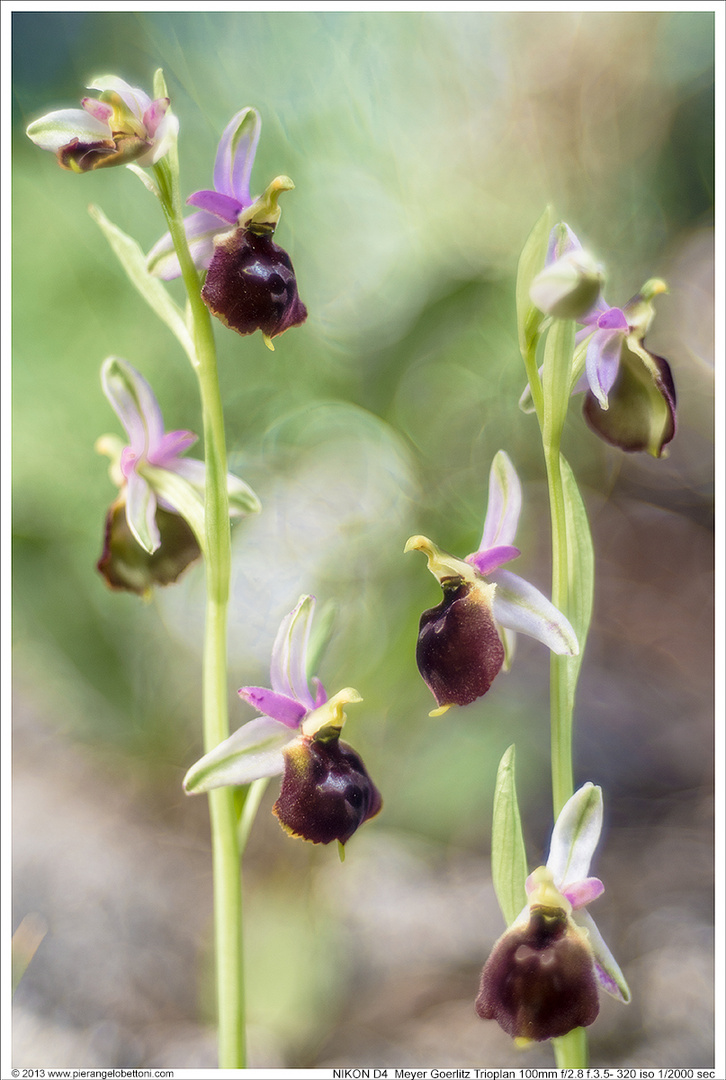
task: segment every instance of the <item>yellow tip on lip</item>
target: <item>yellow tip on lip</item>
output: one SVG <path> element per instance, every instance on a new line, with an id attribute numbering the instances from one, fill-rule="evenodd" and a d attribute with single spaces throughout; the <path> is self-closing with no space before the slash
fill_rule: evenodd
<path id="1" fill-rule="evenodd" d="M 428 715 L 431 717 L 438 717 L 444 714 L 452 707 L 450 704 L 439 706 L 439 707 L 435 709 L 430 711 Z"/>

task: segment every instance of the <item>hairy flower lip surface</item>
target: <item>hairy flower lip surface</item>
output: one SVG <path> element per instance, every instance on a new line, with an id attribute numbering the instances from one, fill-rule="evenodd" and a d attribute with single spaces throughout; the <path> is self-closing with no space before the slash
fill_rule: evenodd
<path id="1" fill-rule="evenodd" d="M 218 238 L 202 292 L 202 298 L 212 313 L 226 325 L 244 336 L 259 329 L 268 340 L 307 320 L 307 310 L 299 298 L 294 270 L 289 255 L 273 242 L 268 232 L 259 233 L 248 229 L 241 228 Z"/>
<path id="2" fill-rule="evenodd" d="M 533 906 L 526 925 L 511 927 L 496 943 L 482 973 L 475 1009 L 481 1019 L 494 1019 L 507 1034 L 516 1039 L 543 1041 L 564 1035 L 576 1027 L 586 1027 L 593 1023 L 599 1012 L 598 993 L 593 961 L 587 942 L 562 909 Z"/>
<path id="3" fill-rule="evenodd" d="M 436 577 L 445 593 L 441 603 L 421 615 L 416 652 L 418 669 L 439 705 L 430 715 L 439 715 L 452 705 L 468 705 L 487 692 L 498 672 L 510 665 L 517 631 L 533 636 L 557 653 L 575 655 L 580 648 L 570 623 L 537 588 L 502 567 L 521 553 L 514 544 L 522 502 L 521 484 L 512 463 L 504 451 L 496 453 L 490 471 L 487 510 L 479 549 L 462 560 L 444 551 L 423 535 L 410 536 L 403 551 L 422 551 L 426 556 L 429 571 Z"/>
<path id="4" fill-rule="evenodd" d="M 359 755 L 349 746 L 336 738 L 324 741 L 304 735 L 283 750 L 285 768 L 280 794 L 272 810 L 287 833 L 315 844 L 327 844 L 335 840 L 344 845 L 361 825 L 379 812 L 382 806 L 380 793 L 371 780 Z"/>

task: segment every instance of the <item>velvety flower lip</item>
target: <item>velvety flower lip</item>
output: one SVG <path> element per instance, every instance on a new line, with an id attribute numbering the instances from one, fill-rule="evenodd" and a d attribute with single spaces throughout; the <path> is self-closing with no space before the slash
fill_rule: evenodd
<path id="1" fill-rule="evenodd" d="M 623 974 L 584 907 L 604 893 L 602 881 L 589 875 L 590 864 L 602 830 L 603 809 L 601 789 L 587 782 L 566 802 L 555 824 L 546 866 L 538 867 L 525 882 L 529 903 L 497 942 L 484 968 L 476 1008 L 482 1019 L 495 1019 L 506 1032 L 519 1041 L 543 1040 L 560 1036 L 576 1027 L 591 1024 L 598 1014 L 598 987 L 624 1003 L 631 999 Z"/>
<path id="2" fill-rule="evenodd" d="M 218 145 L 213 174 L 214 189 L 195 192 L 187 199 L 187 203 L 198 208 L 184 223 L 192 257 L 198 270 L 208 269 L 213 257 L 215 238 L 237 225 L 240 215 L 254 203 L 250 193 L 250 177 L 261 129 L 261 121 L 258 111 L 252 107 L 245 107 L 236 113 L 225 128 Z M 149 252 L 147 263 L 150 271 L 166 281 L 180 276 L 181 270 L 170 235 L 166 233 Z"/>
<path id="3" fill-rule="evenodd" d="M 264 715 L 245 724 L 191 767 L 183 785 L 188 794 L 202 793 L 221 786 L 247 784 L 259 778 L 283 774 L 282 790 L 273 810 L 285 832 L 315 843 L 346 842 L 359 826 L 379 812 L 383 801 L 357 753 L 338 738 L 346 719 L 344 706 L 362 701 L 357 691 L 348 686 L 329 699 L 319 679 L 308 680 L 308 654 L 315 599 L 309 595 L 301 597 L 295 608 L 282 621 L 272 649 L 270 676 L 271 687 L 242 686 L 239 695 Z"/>
<path id="4" fill-rule="evenodd" d="M 271 233 L 239 228 L 216 239 L 214 253 L 202 291 L 202 298 L 211 312 L 230 328 L 245 336 L 260 329 L 267 345 L 272 348 L 272 339 L 292 327 L 301 325 L 307 319 L 307 309 L 299 298 L 293 265 L 286 251 L 273 242 Z"/>
<path id="5" fill-rule="evenodd" d="M 576 655 L 579 650 L 576 636 L 569 622 L 538 589 L 501 566 L 520 555 L 514 544 L 522 503 L 521 485 L 511 460 L 503 450 L 495 455 L 490 472 L 488 505 L 479 549 L 462 560 L 441 550 L 425 536 L 413 536 L 406 542 L 405 551 L 420 550 L 427 556 L 429 570 L 443 586 L 444 599 L 439 606 L 424 613 L 421 619 L 417 649 L 417 666 L 440 706 L 431 715 L 441 714 L 452 704 L 468 704 L 484 694 L 500 669 L 509 666 L 514 652 L 516 631 L 520 631 L 539 640 L 558 654 Z"/>
<path id="6" fill-rule="evenodd" d="M 83 172 L 133 162 L 142 166 L 154 165 L 167 153 L 178 132 L 178 119 L 169 111 L 169 98 L 152 99 L 142 90 L 132 87 L 121 78 L 109 75 L 94 79 L 89 88 L 101 91 L 100 99 L 82 98 L 82 108 L 53 111 L 31 123 L 26 133 L 40 148 L 54 152 L 63 168 L 77 172 Z"/>

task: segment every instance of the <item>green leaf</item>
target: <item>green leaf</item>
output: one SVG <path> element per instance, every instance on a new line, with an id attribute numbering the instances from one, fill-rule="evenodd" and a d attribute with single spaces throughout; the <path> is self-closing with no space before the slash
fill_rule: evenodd
<path id="1" fill-rule="evenodd" d="M 168 91 L 163 72 L 163 69 L 160 68 L 155 71 L 153 79 L 153 96 L 155 100 L 169 97 Z"/>
<path id="2" fill-rule="evenodd" d="M 515 785 L 515 748 L 513 744 L 505 751 L 498 768 L 494 798 L 492 834 L 492 870 L 493 882 L 498 901 L 507 925 L 511 925 L 526 905 L 525 883 L 528 871 Z"/>
<path id="3" fill-rule="evenodd" d="M 156 314 L 174 333 L 195 367 L 197 366 L 197 358 L 192 338 L 188 330 L 181 310 L 172 299 L 160 279 L 151 275 L 146 267 L 146 258 L 140 247 L 135 241 L 107 219 L 99 207 L 91 206 L 88 211 L 102 230 L 124 269 L 131 282 Z"/>
<path id="4" fill-rule="evenodd" d="M 544 353 L 543 375 L 542 380 L 544 400 L 544 417 L 543 438 L 545 445 L 559 447 L 570 398 L 570 383 L 574 349 L 575 325 L 572 320 L 559 320 L 554 321 L 547 334 Z"/>
<path id="5" fill-rule="evenodd" d="M 533 305 L 529 294 L 530 286 L 534 278 L 544 267 L 550 233 L 554 223 L 553 207 L 548 206 L 533 228 L 524 246 L 519 260 L 516 287 L 516 302 L 519 344 L 521 353 L 525 359 L 545 316 Z"/>
<path id="6" fill-rule="evenodd" d="M 566 613 L 576 633 L 580 648 L 577 656 L 567 658 L 567 681 L 570 706 L 574 704 L 575 691 L 591 619 L 594 589 L 594 551 L 587 513 L 573 473 L 566 459 L 561 454 L 560 459 L 566 522 L 568 611 Z"/>

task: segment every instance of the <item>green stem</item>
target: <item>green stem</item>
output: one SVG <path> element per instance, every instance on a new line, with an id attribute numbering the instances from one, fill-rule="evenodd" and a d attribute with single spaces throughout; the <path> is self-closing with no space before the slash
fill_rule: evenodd
<path id="1" fill-rule="evenodd" d="M 570 697 L 567 670 L 569 658 L 552 653 L 550 663 L 551 758 L 553 809 L 555 821 L 564 805 L 574 792 L 572 757 L 572 737 L 573 703 Z M 549 491 L 552 543 L 552 602 L 557 609 L 567 614 L 569 608 L 567 538 L 565 508 L 558 440 L 555 445 L 545 445 L 545 459 Z"/>
<path id="2" fill-rule="evenodd" d="M 197 361 L 196 368 L 202 404 L 206 471 L 205 502 L 206 609 L 203 678 L 204 746 L 206 753 L 229 736 L 227 693 L 227 614 L 231 560 L 226 450 L 223 411 L 219 387 L 216 351 L 210 315 L 201 297 L 200 279 L 190 253 L 184 229 L 176 163 L 162 162 L 156 169 L 164 209 L 188 296 Z M 217 990 L 219 1068 L 228 1069 L 245 1067 L 245 1021 L 240 854 L 233 789 L 227 786 L 208 793 L 213 857 L 216 978 Z"/>
<path id="3" fill-rule="evenodd" d="M 561 439 L 569 401 L 574 343 L 574 324 L 557 319 L 548 331 L 545 349 L 541 399 L 537 414 L 540 421 L 549 493 L 552 545 L 552 604 L 568 617 L 571 613 L 570 579 L 567 512 L 561 461 Z M 575 679 L 570 679 L 568 665 L 572 658 L 552 653 L 550 665 L 550 709 L 552 789 L 554 820 L 574 791 L 572 752 L 572 735 Z M 560 1068 L 585 1068 L 588 1056 L 586 1031 L 576 1029 L 561 1038 L 553 1040 L 556 1062 Z M 533 392 L 533 399 L 537 408 L 538 395 Z M 571 585 L 575 590 L 579 584 L 575 580 Z M 529 363 L 534 364 L 534 352 Z"/>
<path id="4" fill-rule="evenodd" d="M 589 1057 L 587 1035 L 585 1028 L 579 1027 L 574 1029 L 565 1035 L 552 1040 L 556 1064 L 559 1069 L 584 1069 L 588 1067 Z"/>

